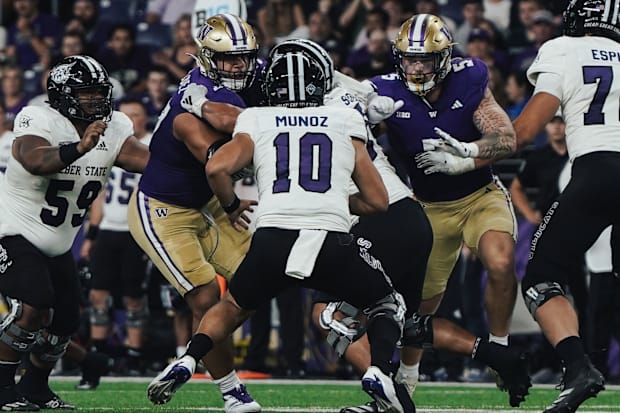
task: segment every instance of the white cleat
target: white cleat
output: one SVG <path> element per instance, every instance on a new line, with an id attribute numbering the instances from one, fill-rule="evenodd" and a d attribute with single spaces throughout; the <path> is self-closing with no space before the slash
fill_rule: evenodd
<path id="1" fill-rule="evenodd" d="M 225 402 L 225 413 L 256 413 L 261 412 L 261 407 L 251 396 L 247 391 L 245 385 L 241 384 L 222 395 Z"/>
<path id="2" fill-rule="evenodd" d="M 164 404 L 170 401 L 175 392 L 192 377 L 196 367 L 196 363 L 193 357 L 185 355 L 167 366 L 161 373 L 152 380 L 147 389 L 147 398 L 154 404 Z"/>
<path id="3" fill-rule="evenodd" d="M 399 383 L 395 383 L 392 378 L 385 374 L 377 367 L 371 365 L 362 378 L 362 384 L 363 390 L 371 396 L 377 403 L 380 410 L 390 413 L 415 413 L 415 406 L 404 385 Z"/>

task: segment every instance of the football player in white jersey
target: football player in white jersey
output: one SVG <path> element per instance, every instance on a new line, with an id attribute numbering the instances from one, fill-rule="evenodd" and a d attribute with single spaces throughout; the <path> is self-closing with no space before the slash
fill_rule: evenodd
<path id="1" fill-rule="evenodd" d="M 92 205 L 89 220 L 89 227 L 80 254 L 83 259 L 89 261 L 92 274 L 90 297 L 90 313 L 91 339 L 94 346 L 99 352 L 108 353 L 106 344 L 110 330 L 111 291 L 119 286 L 126 314 L 127 339 L 125 353 L 127 374 L 134 376 L 142 375 L 142 351 L 145 327 L 148 315 L 144 287 L 146 272 L 146 257 L 129 232 L 127 217 L 127 206 L 132 193 L 140 180 L 140 174 L 128 172 L 118 167 L 113 167 L 106 184 L 106 190 L 101 192 Z M 152 134 L 146 127 L 148 119 L 144 104 L 138 100 L 123 100 L 118 107 L 119 111 L 126 114 L 133 121 L 134 135 L 142 144 L 149 145 Z M 88 383 L 87 378 L 83 378 L 79 386 L 83 387 L 96 387 L 96 383 Z"/>
<path id="2" fill-rule="evenodd" d="M 320 62 L 328 80 L 328 92 L 325 98 L 325 106 L 349 107 L 367 115 L 368 152 L 387 189 L 390 205 L 385 213 L 353 218 L 355 223 L 350 232 L 373 241 L 369 251 L 380 260 L 398 292 L 403 295 L 407 308 L 400 365 L 395 380 L 406 385 L 412 394 L 418 378 L 418 365 L 415 358 L 417 349 L 424 345 L 473 357 L 498 371 L 510 392 L 511 405 L 522 401 L 530 385 L 525 366 L 519 353 L 478 338 L 448 321 L 428 315 L 420 316 L 416 313 L 420 303 L 426 267 L 432 244 L 432 231 L 429 221 L 420 204 L 413 199 L 411 191 L 400 179 L 369 128 L 397 110 L 401 104 L 386 96 L 378 96 L 371 85 L 367 82 L 359 83 L 335 71 L 330 57 L 320 45 L 306 39 L 292 39 L 276 45 L 270 53 L 271 58 L 288 51 L 305 53 Z M 365 336 L 346 347 L 350 339 L 331 329 L 327 339 L 362 375 L 370 365 L 370 354 Z M 327 307 L 327 303 L 337 299 L 318 292 L 314 297 L 313 320 L 319 328 L 324 328 L 321 324 L 322 311 Z M 379 406 L 373 401 L 361 406 L 343 408 L 342 413 L 379 412 Z M 331 317 L 330 312 L 346 310 L 354 313 L 358 310 L 334 302 L 322 317 Z M 352 184 L 351 193 L 357 193 L 357 188 Z"/>
<path id="3" fill-rule="evenodd" d="M 560 396 L 544 411 L 548 413 L 574 412 L 583 401 L 604 389 L 604 378 L 587 357 L 579 334 L 577 314 L 561 287 L 584 254 L 607 226 L 613 225 L 612 242 L 614 272 L 618 272 L 620 248 L 617 232 L 620 221 L 620 124 L 619 114 L 620 90 L 620 22 L 618 1 L 609 0 L 571 0 L 564 14 L 564 36 L 549 41 L 540 48 L 538 55 L 527 72 L 529 80 L 535 85 L 534 95 L 514 123 L 519 145 L 523 146 L 533 141 L 534 137 L 560 108 L 566 123 L 567 148 L 572 167 L 572 177 L 564 191 L 548 210 L 532 239 L 529 260 L 522 286 L 525 301 L 549 342 L 553 345 L 565 368 Z"/>
<path id="4" fill-rule="evenodd" d="M 77 329 L 79 320 L 79 284 L 70 248 L 92 201 L 96 198 L 114 164 L 129 171 L 142 172 L 149 157 L 148 148 L 134 138 L 131 122 L 126 115 L 112 110 L 111 87 L 106 70 L 94 59 L 84 56 L 69 56 L 53 67 L 47 85 L 50 107 L 25 107 L 16 117 L 14 132 L 16 137 L 5 178 L 0 181 L 0 291 L 10 303 L 11 311 L 0 326 L 0 411 L 32 411 L 40 408 L 71 409 L 75 407 L 61 400 L 48 386 L 47 379 L 52 367 L 64 353 L 70 337 Z M 26 362 L 26 372 L 16 387 L 14 376 L 23 353 L 31 353 Z"/>
<path id="5" fill-rule="evenodd" d="M 11 153 L 12 144 L 14 139 L 14 133 L 5 127 L 5 111 L 4 104 L 0 102 L 0 174 L 4 174 L 10 157 Z"/>
<path id="6" fill-rule="evenodd" d="M 206 313 L 184 356 L 170 365 L 150 383 L 148 392 L 151 400 L 167 401 L 177 389 L 191 377 L 197 361 L 212 349 L 214 343 L 224 338 L 249 316 L 252 310 L 287 287 L 304 286 L 346 296 L 347 301 L 365 309 L 369 319 L 368 334 L 372 350 L 372 365 L 362 379 L 362 386 L 379 404 L 396 412 L 414 412 L 415 408 L 404 387 L 392 381 L 389 372 L 391 355 L 401 334 L 405 309 L 402 297 L 392 289 L 379 261 L 368 253 L 365 240 L 348 233 L 351 225 L 349 208 L 361 215 L 386 210 L 388 203 L 387 191 L 365 148 L 366 129 L 362 116 L 353 109 L 322 106 L 326 83 L 322 69 L 304 54 L 288 53 L 273 60 L 266 70 L 265 85 L 269 104 L 283 107 L 249 108 L 239 115 L 232 141 L 221 147 L 208 162 L 206 168 L 209 182 L 235 228 L 247 226 L 245 212 L 233 190 L 230 174 L 253 162 L 259 189 L 259 205 L 256 211 L 256 228 L 250 248 L 222 300 Z M 352 177 L 361 191 L 349 199 L 349 184 Z"/>

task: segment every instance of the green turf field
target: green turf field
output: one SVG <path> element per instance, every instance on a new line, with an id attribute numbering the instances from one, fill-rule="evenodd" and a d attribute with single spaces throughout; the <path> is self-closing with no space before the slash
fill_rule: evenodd
<path id="1" fill-rule="evenodd" d="M 223 403 L 215 386 L 207 380 L 194 380 L 183 387 L 166 406 L 152 406 L 146 397 L 147 381 L 117 381 L 105 380 L 96 391 L 77 391 L 72 388 L 77 380 L 62 379 L 62 381 L 52 380 L 52 386 L 65 400 L 77 404 L 80 413 L 95 412 L 140 412 L 149 411 L 161 413 L 215 411 L 223 411 Z M 254 398 L 262 404 L 264 412 L 338 412 L 342 406 L 364 403 L 369 398 L 362 392 L 357 382 L 325 381 L 270 381 L 247 381 L 247 386 Z M 520 409 L 511 409 L 507 402 L 507 395 L 489 385 L 442 385 L 421 383 L 414 397 L 418 413 L 433 412 L 467 412 L 471 413 L 488 412 L 496 413 L 526 411 L 541 412 L 555 397 L 559 392 L 551 386 L 536 386 Z M 620 387 L 608 385 L 609 389 L 599 394 L 597 398 L 588 400 L 578 412 L 620 412 Z"/>

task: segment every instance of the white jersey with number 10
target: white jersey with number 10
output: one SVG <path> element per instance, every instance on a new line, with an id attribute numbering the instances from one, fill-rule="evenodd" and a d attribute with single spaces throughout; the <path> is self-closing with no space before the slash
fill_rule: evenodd
<path id="1" fill-rule="evenodd" d="M 241 132 L 249 134 L 255 144 L 253 160 L 259 193 L 258 206 L 255 214 L 256 227 L 274 227 L 286 229 L 318 229 L 348 233 L 351 223 L 348 201 L 351 177 L 355 164 L 355 151 L 351 138 L 356 138 L 365 142 L 367 137 L 365 123 L 360 113 L 350 108 L 321 106 L 301 109 L 293 109 L 277 107 L 249 108 L 239 115 L 234 134 Z"/>

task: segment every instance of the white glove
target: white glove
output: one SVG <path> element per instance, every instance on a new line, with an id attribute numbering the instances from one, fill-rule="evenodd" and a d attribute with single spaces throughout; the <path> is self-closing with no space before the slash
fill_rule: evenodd
<path id="1" fill-rule="evenodd" d="M 435 139 L 431 140 L 440 142 L 426 142 L 435 145 L 435 149 L 441 150 L 465 158 L 473 158 L 477 157 L 479 153 L 479 149 L 478 145 L 472 142 L 462 142 L 454 138 L 449 134 L 435 126 L 434 130 L 436 134 L 440 136 L 440 139 Z M 423 144 L 424 146 L 424 139 Z"/>
<path id="2" fill-rule="evenodd" d="M 416 164 L 419 169 L 424 169 L 424 173 L 427 175 L 435 173 L 443 173 L 449 175 L 459 175 L 475 169 L 475 162 L 473 158 L 465 158 L 457 156 L 447 152 L 439 151 L 427 151 L 417 154 L 415 157 Z"/>
<path id="3" fill-rule="evenodd" d="M 208 91 L 206 87 L 202 85 L 191 83 L 184 91 L 180 102 L 182 107 L 189 112 L 201 118 L 202 118 L 202 105 L 209 100 L 206 97 Z"/>
<path id="4" fill-rule="evenodd" d="M 368 98 L 367 115 L 368 119 L 371 124 L 376 124 L 389 117 L 404 105 L 404 101 L 402 100 L 394 101 L 391 97 L 379 95 L 375 93 Z"/>

